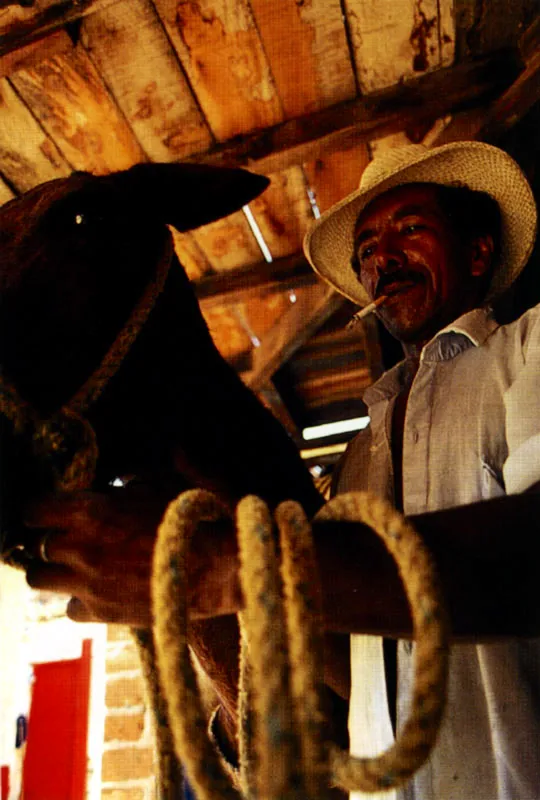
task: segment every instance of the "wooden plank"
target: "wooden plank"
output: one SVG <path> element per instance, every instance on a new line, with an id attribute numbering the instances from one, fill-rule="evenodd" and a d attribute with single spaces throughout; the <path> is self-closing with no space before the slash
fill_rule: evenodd
<path id="1" fill-rule="evenodd" d="M 240 324 L 251 338 L 254 347 L 259 347 L 260 343 L 264 342 L 275 326 L 280 324 L 287 315 L 292 305 L 297 302 L 300 292 L 291 290 L 285 285 L 275 291 L 251 298 L 249 302 L 240 302 L 235 305 L 235 313 Z"/>
<path id="2" fill-rule="evenodd" d="M 300 252 L 288 257 L 277 259 L 270 263 L 260 261 L 252 267 L 244 267 L 219 274 L 208 275 L 195 283 L 194 288 L 200 302 L 206 309 L 227 304 L 242 302 L 246 303 L 263 292 L 283 289 L 284 285 L 292 289 L 307 285 L 312 285 L 320 281 L 302 253 Z"/>
<path id="3" fill-rule="evenodd" d="M 285 118 L 296 117 L 354 97 L 356 93 L 355 79 L 349 54 L 340 0 L 312 0 L 308 3 L 285 0 L 251 0 L 251 6 L 279 94 Z"/>
<path id="4" fill-rule="evenodd" d="M 398 3 L 393 0 L 378 0 L 376 4 L 369 0 L 345 0 L 344 5 L 358 82 L 362 92 L 366 94 L 397 83 L 427 70 L 451 65 L 454 54 L 454 31 L 452 17 L 452 5 L 450 0 L 402 0 Z"/>
<path id="5" fill-rule="evenodd" d="M 179 3 L 175 0 L 154 0 L 155 5 L 211 129 L 217 140 L 222 141 L 248 131 L 273 125 L 282 120 L 282 108 L 265 54 L 247 0 L 206 0 Z"/>
<path id="6" fill-rule="evenodd" d="M 287 361 L 292 355 L 328 318 L 343 302 L 343 298 L 326 285 L 318 285 L 304 288 L 298 296 L 297 301 L 278 321 L 253 353 L 253 367 L 249 374 L 244 375 L 244 380 L 252 389 L 256 390 L 267 382 L 281 365 Z"/>
<path id="7" fill-rule="evenodd" d="M 452 116 L 448 115 L 437 120 L 426 120 L 422 123 L 416 124 L 404 130 L 370 142 L 371 158 L 377 157 L 382 153 L 394 148 L 408 145 L 412 143 L 419 144 L 423 144 L 427 147 L 431 147 L 451 122 Z"/>
<path id="8" fill-rule="evenodd" d="M 437 146 L 457 141 L 472 140 L 476 138 L 488 111 L 489 106 L 481 106 L 480 108 L 474 109 L 468 111 L 453 115 L 448 125 L 441 129 L 433 144 Z"/>
<path id="9" fill-rule="evenodd" d="M 460 114 L 455 116 L 449 126 L 445 128 L 437 139 L 437 145 L 462 139 L 478 139 L 495 143 L 508 131 L 519 122 L 540 96 L 540 18 L 538 18 L 523 32 L 518 42 L 519 50 L 524 63 L 524 69 L 512 84 L 492 105 Z"/>
<path id="10" fill-rule="evenodd" d="M 261 259 L 262 254 L 260 249 L 243 212 L 239 211 L 225 218 L 209 224 L 193 231 L 192 235 L 198 246 L 212 267 L 217 271 L 231 270 L 247 265 L 257 264 Z"/>
<path id="11" fill-rule="evenodd" d="M 358 187 L 361 176 L 370 159 L 366 145 L 363 143 L 348 150 L 325 154 L 322 158 L 304 165 L 304 169 L 318 209 L 322 213 L 344 197 L 356 190 Z"/>
<path id="12" fill-rule="evenodd" d="M 298 117 L 336 103 L 356 97 L 356 86 L 349 54 L 340 0 L 312 0 L 308 4 L 281 0 L 269 3 L 265 0 L 251 0 L 251 6 L 256 23 L 280 98 L 285 118 Z M 300 169 L 294 166 L 271 175 L 273 185 L 250 206 L 272 256 L 280 257 L 301 249 L 303 236 L 313 217 L 312 208 L 306 190 L 305 178 Z"/>
<path id="13" fill-rule="evenodd" d="M 530 58 L 525 70 L 505 93 L 495 102 L 486 115 L 476 138 L 488 142 L 495 143 L 508 131 L 517 124 L 540 98 L 540 49 Z"/>
<path id="14" fill-rule="evenodd" d="M 42 182 L 67 175 L 71 172 L 70 167 L 56 146 L 46 134 L 33 115 L 17 95 L 7 79 L 1 79 L 0 84 L 0 171 L 17 191 L 23 192 Z"/>
<path id="15" fill-rule="evenodd" d="M 6 77 L 18 70 L 30 67 L 51 56 L 58 52 L 63 52 L 65 48 L 64 38 L 52 35 L 48 35 L 21 47 L 0 57 L 0 77 Z"/>
<path id="16" fill-rule="evenodd" d="M 245 353 L 249 353 L 253 347 L 249 334 L 238 323 L 238 319 L 233 308 L 222 309 L 217 307 L 208 309 L 200 307 L 216 346 L 224 358 L 231 361 Z"/>
<path id="17" fill-rule="evenodd" d="M 349 101 L 321 111 L 279 124 L 262 132 L 247 135 L 189 159 L 208 163 L 247 166 L 254 171 L 268 174 L 291 165 L 316 160 L 326 153 L 347 149 L 369 141 L 491 101 L 510 85 L 521 69 L 514 53 L 506 51 L 480 60 L 429 72 L 421 77 L 378 91 L 354 101 Z"/>
<path id="18" fill-rule="evenodd" d="M 95 67 L 82 47 L 74 47 L 67 33 L 59 32 L 52 35 L 62 40 L 64 47 L 39 63 L 12 74 L 11 80 L 17 91 L 45 130 L 55 142 L 65 159 L 73 168 L 103 174 L 111 171 L 124 169 L 146 159 L 131 130 L 107 91 Z"/>
<path id="19" fill-rule="evenodd" d="M 372 384 L 372 378 L 367 363 L 345 370 L 335 370 L 319 374 L 315 372 L 309 379 L 295 384 L 295 391 L 304 406 L 308 409 L 319 408 L 344 401 L 353 398 L 360 398 L 364 390 Z"/>
<path id="20" fill-rule="evenodd" d="M 119 1 L 118 0 L 37 0 L 27 7 L 12 5 L 0 10 L 0 56 L 14 51 L 65 27 L 67 24 L 75 22 L 85 16 Z"/>
<path id="21" fill-rule="evenodd" d="M 269 175 L 271 183 L 264 193 L 250 203 L 250 208 L 263 237 L 273 257 L 278 258 L 286 256 L 301 250 L 304 235 L 314 218 L 311 204 L 309 199 L 305 177 L 300 167 L 292 167 L 287 170 Z"/>
<path id="22" fill-rule="evenodd" d="M 191 153 L 207 149 L 213 140 L 152 4 L 147 0 L 130 0 L 130 3 L 119 3 L 84 18 L 81 30 L 81 42 L 93 60 L 148 157 L 157 162 L 180 160 Z"/>
<path id="23" fill-rule="evenodd" d="M 176 255 L 191 281 L 198 281 L 208 274 L 212 273 L 212 268 L 209 262 L 193 237 L 191 233 L 181 233 L 170 227 L 173 238 Z"/>

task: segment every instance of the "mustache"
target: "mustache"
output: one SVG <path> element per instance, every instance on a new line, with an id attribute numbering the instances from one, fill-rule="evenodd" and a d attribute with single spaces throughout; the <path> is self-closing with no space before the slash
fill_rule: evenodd
<path id="1" fill-rule="evenodd" d="M 408 283 L 418 283 L 426 280 L 425 279 L 424 275 L 416 271 L 409 270 L 401 271 L 382 274 L 376 285 L 374 295 L 375 299 L 387 293 L 389 287 L 398 288 L 401 284 Z"/>

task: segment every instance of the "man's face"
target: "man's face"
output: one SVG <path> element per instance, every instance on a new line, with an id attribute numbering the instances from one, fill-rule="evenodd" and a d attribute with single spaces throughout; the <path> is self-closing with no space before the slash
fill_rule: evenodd
<path id="1" fill-rule="evenodd" d="M 436 186 L 422 184 L 410 184 L 390 190 L 373 201 L 360 216 L 355 228 L 355 251 L 359 268 L 358 277 L 372 299 L 385 294 L 390 298 L 379 307 L 378 314 L 390 333 L 405 343 L 420 343 L 428 340 L 446 325 L 468 310 L 473 282 L 469 257 L 470 248 L 461 241 L 451 222 L 438 205 Z"/>

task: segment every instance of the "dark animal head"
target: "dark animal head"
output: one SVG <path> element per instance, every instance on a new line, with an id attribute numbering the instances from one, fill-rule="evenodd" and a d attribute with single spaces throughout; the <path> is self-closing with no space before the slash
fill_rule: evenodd
<path id="1" fill-rule="evenodd" d="M 166 223 L 184 232 L 236 211 L 266 187 L 267 179 L 241 170 L 185 165 L 144 164 L 103 178 L 80 173 L 39 186 L 0 209 L 0 362 L 5 373 L 15 382 L 22 395 L 45 413 L 51 413 L 79 387 L 104 354 L 150 280 L 170 238 Z"/>
<path id="2" fill-rule="evenodd" d="M 188 165 L 142 164 L 120 173 L 96 178 L 83 172 L 39 186 L 0 209 L 0 362 L 3 376 L 42 419 L 48 419 L 64 406 L 97 368 L 164 259 L 173 261 L 168 281 L 176 286 L 174 308 L 161 299 L 162 315 L 171 334 L 168 353 L 151 358 L 153 368 L 139 376 L 139 389 L 129 378 L 140 366 L 143 344 L 136 343 L 140 359 L 129 354 L 119 382 L 124 390 L 115 392 L 115 404 L 100 399 L 89 413 L 99 439 L 103 438 L 104 461 L 111 460 L 112 451 L 128 444 L 128 430 L 145 440 L 143 461 L 154 447 L 142 431 L 133 429 L 138 423 L 131 409 L 138 407 L 140 420 L 152 413 L 153 398 L 167 380 L 161 373 L 182 370 L 182 351 L 196 361 L 198 346 L 212 353 L 212 345 L 187 278 L 174 257 L 167 223 L 184 232 L 236 211 L 266 188 L 267 179 L 241 170 Z M 13 424 L 2 415 L 2 477 L 1 518 L 3 531 L 13 526 L 24 500 L 33 492 L 49 488 L 43 466 L 36 467 L 31 444 L 24 436 L 13 436 Z M 156 323 L 151 319 L 140 336 L 148 345 L 153 334 L 156 340 Z M 111 421 L 118 420 L 118 440 L 111 433 Z M 134 467 L 127 457 L 126 464 L 118 464 L 118 469 Z"/>

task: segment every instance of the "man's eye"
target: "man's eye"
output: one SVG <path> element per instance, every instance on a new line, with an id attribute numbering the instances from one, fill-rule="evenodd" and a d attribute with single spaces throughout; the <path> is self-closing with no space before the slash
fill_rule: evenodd
<path id="1" fill-rule="evenodd" d="M 359 251 L 359 259 L 361 262 L 366 260 L 370 258 L 375 252 L 375 245 L 371 244 L 363 248 Z"/>
<path id="2" fill-rule="evenodd" d="M 403 233 L 407 235 L 413 234 L 419 231 L 422 227 L 420 224 L 416 223 L 410 223 L 405 226 L 402 230 Z"/>

